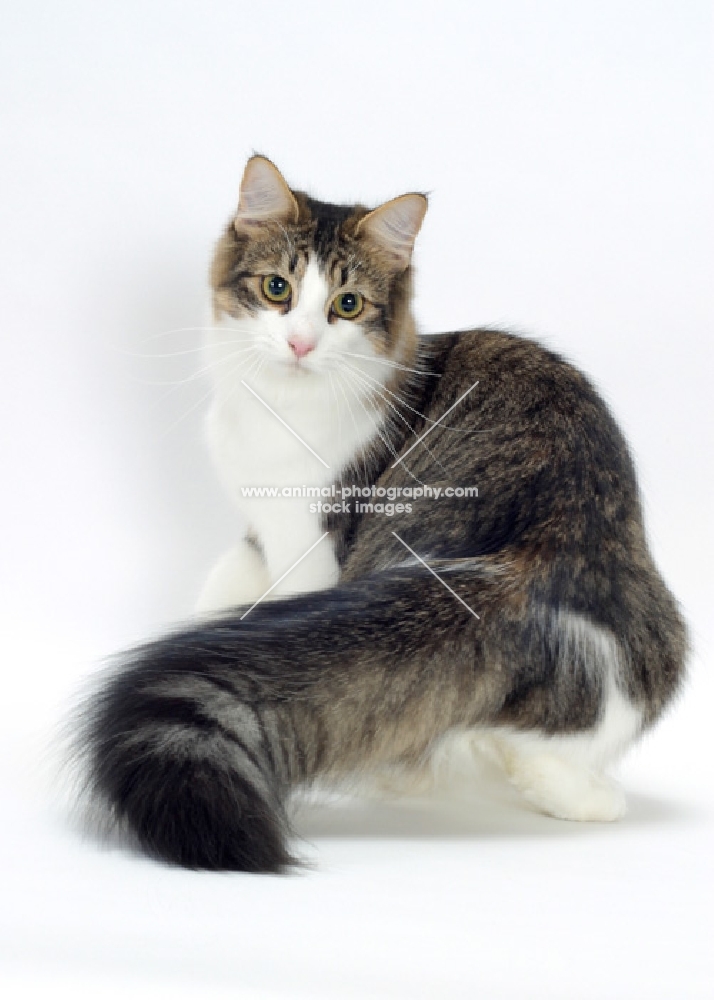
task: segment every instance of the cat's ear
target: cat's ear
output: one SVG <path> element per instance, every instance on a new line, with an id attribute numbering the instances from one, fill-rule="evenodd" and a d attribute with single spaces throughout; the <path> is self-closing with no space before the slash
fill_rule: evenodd
<path id="1" fill-rule="evenodd" d="M 385 203 L 362 218 L 357 227 L 357 234 L 366 238 L 388 254 L 397 269 L 404 270 L 410 263 L 415 239 L 421 227 L 427 208 L 427 199 L 423 194 L 411 193 L 396 198 Z"/>
<path id="2" fill-rule="evenodd" d="M 235 229 L 240 231 L 272 221 L 283 223 L 293 223 L 297 221 L 299 210 L 298 205 L 290 189 L 279 171 L 271 161 L 261 155 L 255 155 L 248 160 L 241 183 L 239 204 L 234 220 Z"/>

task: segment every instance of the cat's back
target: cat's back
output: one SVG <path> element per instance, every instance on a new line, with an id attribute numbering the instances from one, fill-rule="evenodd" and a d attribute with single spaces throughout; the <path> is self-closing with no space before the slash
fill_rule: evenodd
<path id="1" fill-rule="evenodd" d="M 583 414 L 588 410 L 609 414 L 609 410 L 591 381 L 573 362 L 529 337 L 493 328 L 476 328 L 454 333 L 430 335 L 421 338 L 421 351 L 438 372 L 442 391 L 434 394 L 435 405 L 445 389 L 450 396 L 458 386 L 462 392 L 473 386 L 481 390 L 476 396 L 488 408 L 489 400 L 503 412 L 531 412 L 534 417 L 548 410 L 572 416 Z"/>
<path id="2" fill-rule="evenodd" d="M 637 492 L 634 469 L 625 439 L 607 404 L 588 377 L 573 363 L 532 339 L 500 330 L 485 328 L 421 338 L 421 348 L 435 375 L 434 387 L 424 407 L 425 429 L 431 426 L 430 439 L 448 454 L 453 467 L 471 467 L 475 461 L 480 474 L 490 482 L 509 479 L 528 479 L 547 468 L 559 474 L 551 489 L 570 485 L 582 493 L 589 488 L 601 495 L 614 491 L 634 502 Z"/>

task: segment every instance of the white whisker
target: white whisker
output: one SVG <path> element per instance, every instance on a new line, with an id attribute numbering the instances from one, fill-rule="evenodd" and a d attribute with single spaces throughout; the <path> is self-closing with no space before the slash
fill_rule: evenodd
<path id="1" fill-rule="evenodd" d="M 377 433 L 379 434 L 388 450 L 390 451 L 393 457 L 397 458 L 398 454 L 390 441 L 382 436 L 381 432 L 377 428 Z M 404 462 L 399 463 L 404 466 L 406 472 L 418 483 L 423 486 L 426 484 L 416 476 L 416 475 Z M 390 402 L 383 397 L 386 403 L 392 407 L 400 418 L 406 423 L 408 428 L 411 430 L 411 425 L 408 424 L 402 416 Z M 348 371 L 353 378 L 356 374 L 355 371 L 348 366 L 344 370 L 346 375 Z M 361 384 L 369 390 L 371 387 L 363 382 Z M 439 464 L 437 459 L 432 454 L 432 458 Z M 372 388 L 373 393 L 379 391 L 373 388 Z M 388 435 L 388 430 L 385 426 L 385 430 Z M 347 365 L 346 361 L 344 365 Z"/>
<path id="2" fill-rule="evenodd" d="M 438 419 L 430 418 L 409 404 L 403 397 L 382 385 L 383 390 L 412 412 L 422 418 L 425 422 L 434 424 L 439 423 L 444 429 L 458 434 L 469 435 L 476 433 L 475 430 L 454 427 L 441 423 Z M 375 378 L 360 368 L 359 370 L 362 375 L 368 378 Z M 353 354 L 347 355 L 347 352 L 343 352 L 344 355 L 352 357 L 361 357 Z M 352 370 L 356 370 L 353 366 Z"/>
<path id="3" fill-rule="evenodd" d="M 375 418 L 375 414 L 368 411 L 363 401 L 361 393 L 357 391 L 357 385 L 351 386 L 348 381 L 347 386 L 353 389 L 356 398 L 364 410 L 368 419 L 373 425 L 374 429 L 388 450 L 396 458 L 397 454 L 388 438 L 385 438 L 381 431 L 379 420 Z M 407 473 L 410 470 L 406 469 Z M 345 370 L 346 376 L 348 374 Z"/>
<path id="4" fill-rule="evenodd" d="M 351 370 L 354 375 L 363 379 L 370 379 L 377 383 L 373 390 L 378 393 L 387 405 L 389 405 L 406 426 L 411 434 L 415 433 L 412 425 L 397 409 L 395 405 L 389 401 L 383 392 L 391 392 L 364 372 L 358 371 L 350 366 L 347 361 L 343 363 Z M 446 476 L 450 475 L 443 464 L 426 444 L 422 442 L 427 452 L 435 463 L 440 467 Z M 402 405 L 408 406 L 402 399 Z M 395 395 L 393 392 L 389 395 Z"/>
<path id="5" fill-rule="evenodd" d="M 167 436 L 192 413 L 205 404 L 214 395 L 214 389 L 212 385 L 206 393 L 205 393 L 194 403 L 176 420 L 166 428 L 162 432 L 159 437 L 160 442 Z M 229 377 L 233 377 L 239 372 L 243 365 L 249 361 L 250 357 L 242 359 L 239 364 L 235 365 L 229 372 Z"/>
<path id="6" fill-rule="evenodd" d="M 150 360 L 161 360 L 193 354 L 199 354 L 207 350 L 207 345 L 203 344 L 195 347 L 174 351 L 162 353 L 146 353 L 130 351 L 116 347 L 109 348 L 113 353 L 117 353 L 127 357 Z M 217 343 L 213 343 L 209 346 L 233 346 L 243 342 L 233 339 Z"/>
<path id="7" fill-rule="evenodd" d="M 390 359 L 382 358 L 374 356 L 369 356 L 347 352 L 341 352 L 346 356 L 372 361 L 388 365 L 393 368 L 417 374 L 423 377 L 432 374 L 426 371 L 405 366 Z M 440 375 L 435 377 L 441 377 Z"/>
<path id="8" fill-rule="evenodd" d="M 336 372 L 337 384 L 340 389 L 355 429 L 356 439 L 359 440 L 360 434 L 359 436 L 358 425 L 350 404 L 343 387 L 339 372 Z M 369 485 L 369 477 L 363 448 L 357 454 L 361 454 L 364 473 L 364 479 L 365 485 Z M 356 457 L 355 455 L 355 467 L 357 468 Z"/>

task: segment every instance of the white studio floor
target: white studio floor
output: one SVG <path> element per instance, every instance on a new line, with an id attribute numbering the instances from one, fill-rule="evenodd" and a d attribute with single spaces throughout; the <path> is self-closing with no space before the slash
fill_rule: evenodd
<path id="1" fill-rule="evenodd" d="M 696 690 L 625 763 L 620 774 L 629 794 L 629 815 L 617 825 L 569 824 L 534 814 L 484 765 L 469 786 L 453 781 L 431 801 L 371 802 L 355 800 L 303 807 L 297 818 L 306 868 L 290 877 L 195 873 L 169 868 L 121 850 L 81 839 L 47 795 L 43 759 L 36 737 L 3 743 L 0 843 L 3 870 L 0 942 L 0 981 L 7 996 L 99 997 L 398 998 L 543 998 L 547 1000 L 659 1000 L 705 998 L 713 996 L 712 921 L 712 799 L 709 760 L 698 755 L 693 737 L 704 714 L 697 711 Z"/>

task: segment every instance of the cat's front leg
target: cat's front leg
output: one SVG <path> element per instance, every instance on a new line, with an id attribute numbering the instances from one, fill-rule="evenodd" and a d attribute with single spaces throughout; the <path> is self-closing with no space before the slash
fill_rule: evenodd
<path id="1" fill-rule="evenodd" d="M 222 556 L 212 569 L 203 587 L 196 605 L 196 612 L 203 615 L 221 611 L 237 606 L 251 604 L 265 594 L 270 585 L 268 571 L 261 553 L 257 545 L 247 538 L 243 538 L 237 545 Z"/>
<path id="2" fill-rule="evenodd" d="M 278 581 L 268 597 L 275 598 L 325 589 L 336 585 L 339 579 L 339 568 L 329 536 L 325 536 L 321 541 L 315 540 L 315 547 L 310 551 L 310 545 L 305 546 L 304 551 L 300 551 L 295 547 L 284 549 L 280 556 L 272 560 L 271 579 Z"/>
<path id="3" fill-rule="evenodd" d="M 270 578 L 270 584 L 274 586 L 269 595 L 270 599 L 325 589 L 338 584 L 340 572 L 330 535 L 325 533 L 320 517 L 310 510 L 304 502 L 285 501 L 272 504 L 269 518 L 255 523 Z"/>

